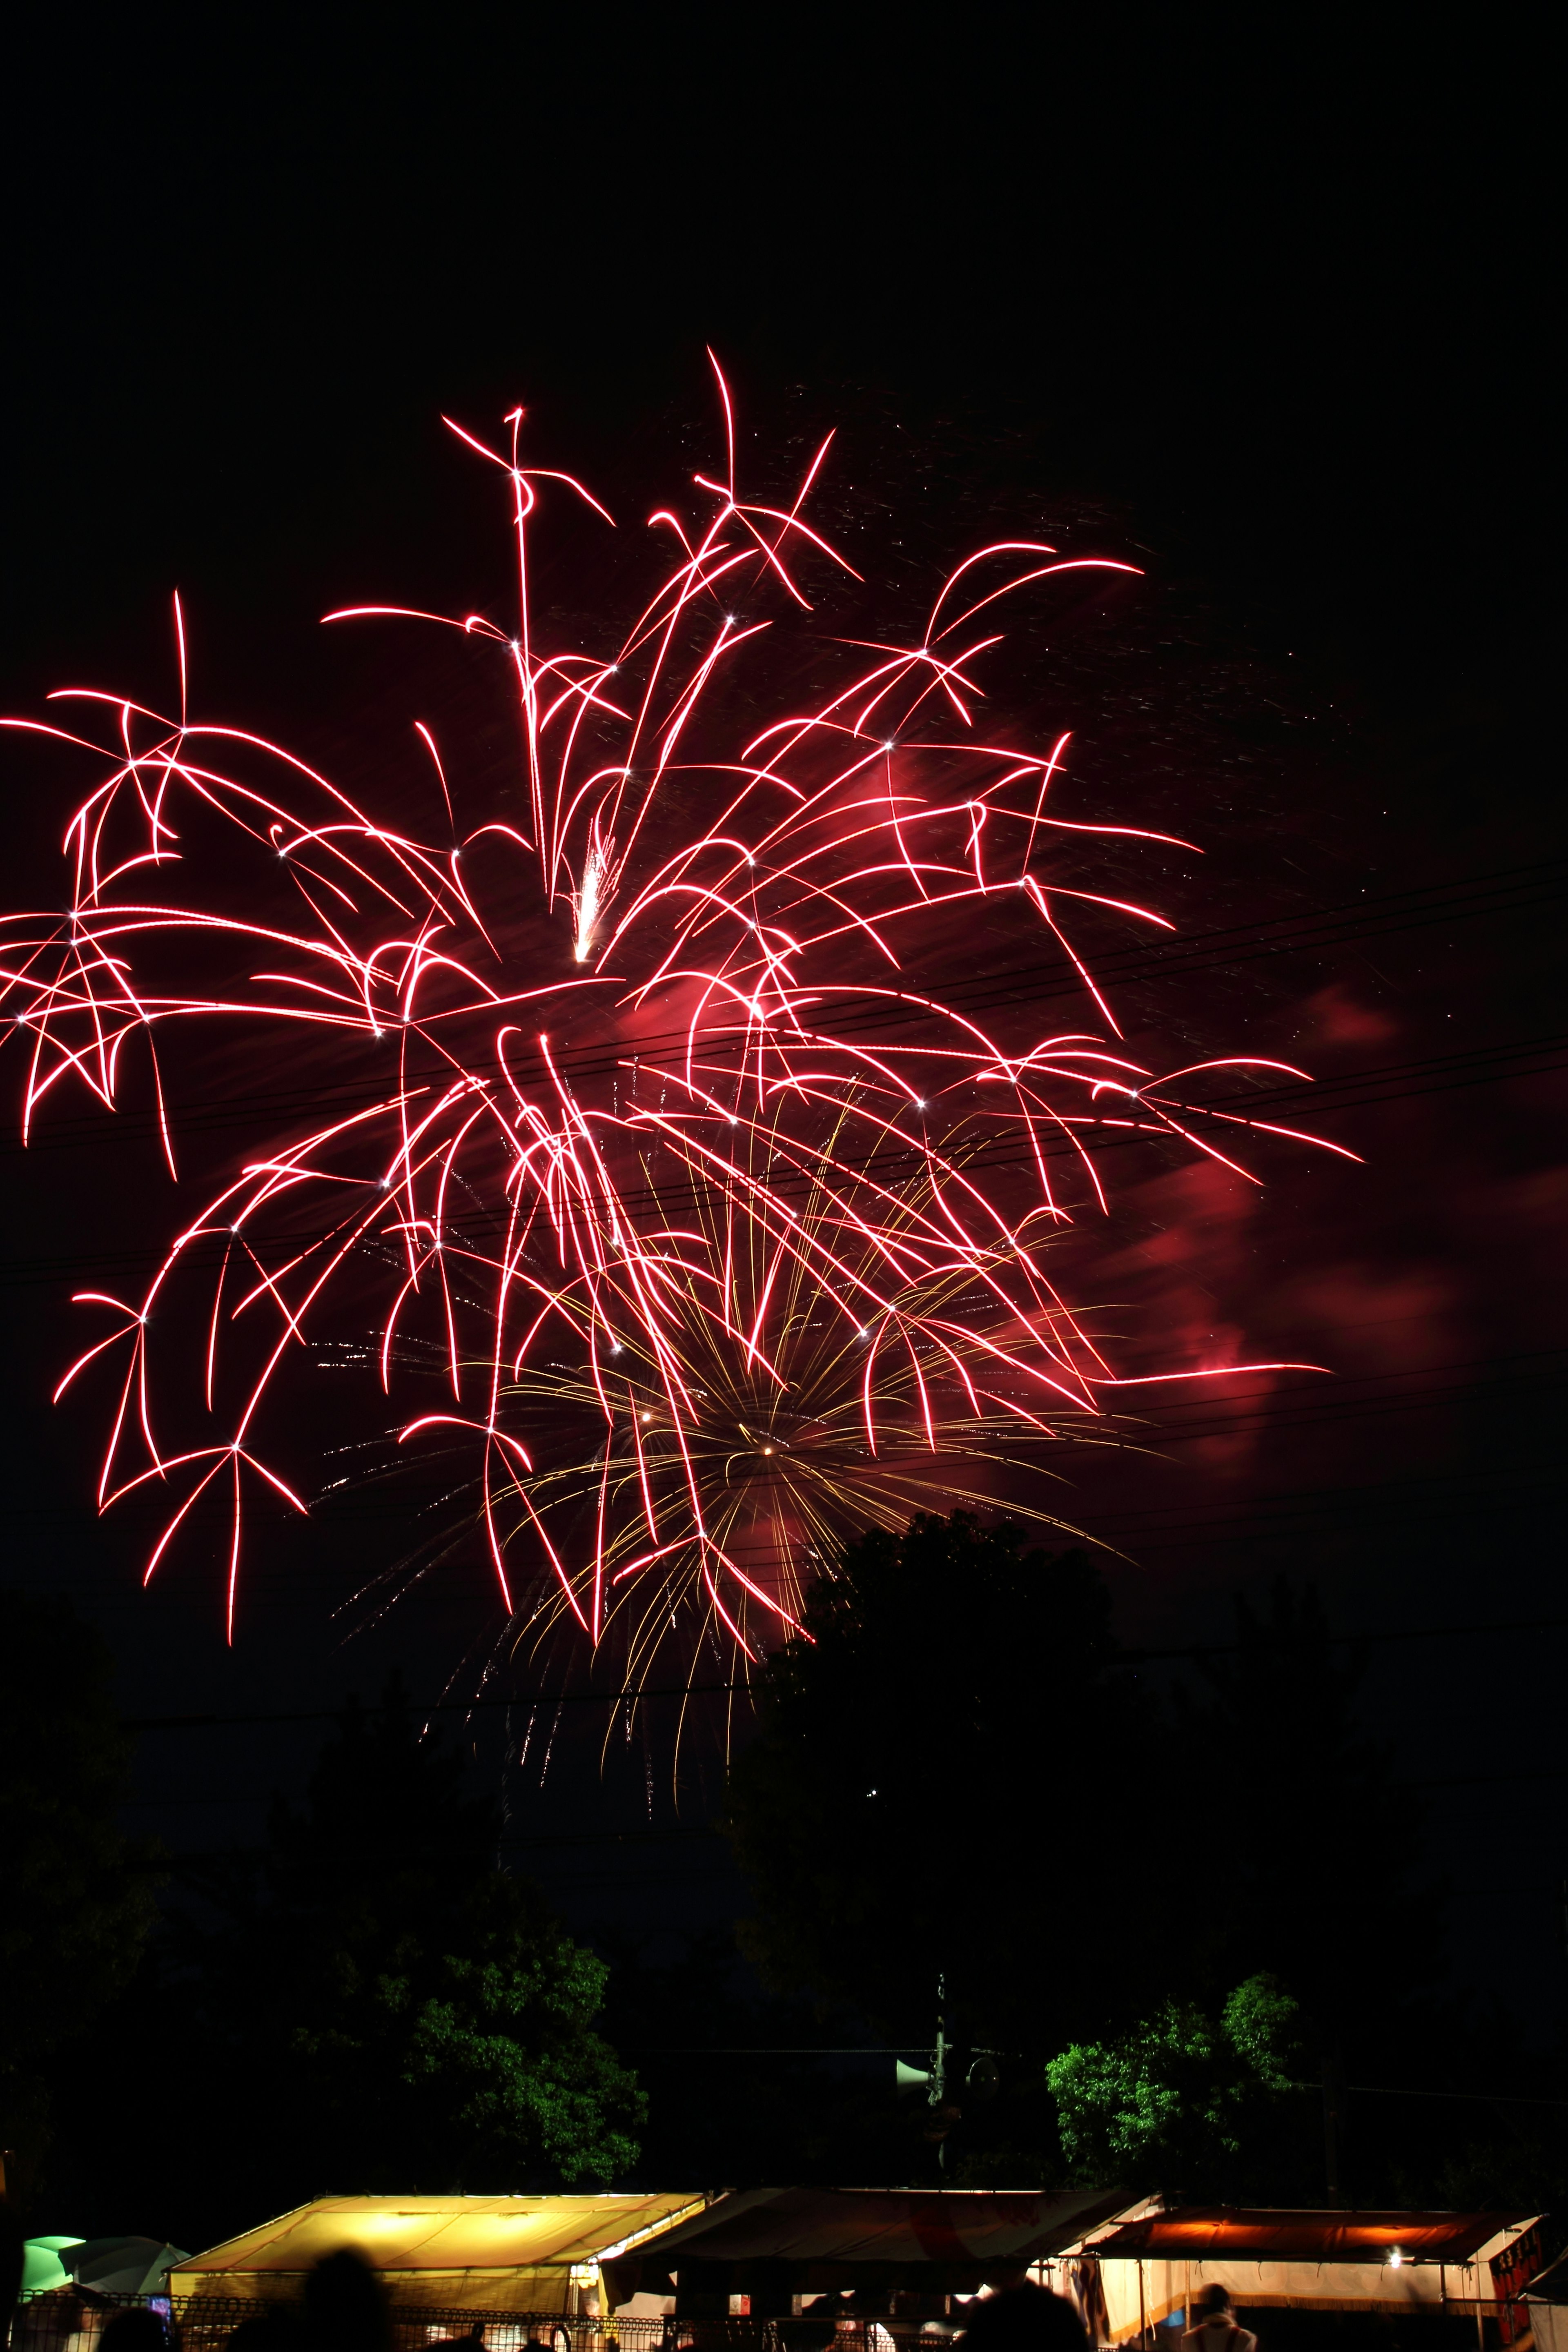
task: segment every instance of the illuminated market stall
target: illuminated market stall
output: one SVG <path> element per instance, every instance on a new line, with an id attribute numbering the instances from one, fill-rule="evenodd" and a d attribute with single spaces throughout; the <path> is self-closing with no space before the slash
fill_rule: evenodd
<path id="1" fill-rule="evenodd" d="M 939 2318 L 960 2298 L 1024 2279 L 1042 2259 L 1082 2239 L 1085 2231 L 1141 2209 L 1122 2189 L 1055 2193 L 1037 2191 L 777 2188 L 731 2191 L 604 2263 L 611 2309 L 648 2317 L 661 2311 L 693 2319 L 739 2316 L 786 2319 L 822 2298 L 852 2297 L 855 2311 Z"/>
<path id="2" fill-rule="evenodd" d="M 320 2199 L 178 2264 L 168 2275 L 173 2298 L 264 2299 L 297 2294 L 313 2265 L 325 2254 L 350 2247 L 379 2274 L 396 2305 L 418 2303 L 434 2309 L 585 2314 L 603 2309 L 602 2266 L 626 2255 L 648 2235 L 704 2208 L 702 2194 L 689 2191 L 654 2195 L 335 2197 Z"/>
<path id="3" fill-rule="evenodd" d="M 1097 2345 L 1177 2341 L 1205 2286 L 1221 2284 L 1241 2314 L 1279 2309 L 1461 2316 L 1494 2324 L 1501 2345 L 1520 2343 L 1531 2326 L 1522 2293 L 1542 2263 L 1540 2215 L 1528 2213 L 1160 2207 L 1152 2202 L 1146 2211 L 1085 2232 L 1076 2244 L 1034 2272 L 1042 2283 L 1074 2298 Z"/>

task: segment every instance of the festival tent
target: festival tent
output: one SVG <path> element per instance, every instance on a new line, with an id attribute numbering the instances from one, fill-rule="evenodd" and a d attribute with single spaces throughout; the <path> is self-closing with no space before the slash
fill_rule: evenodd
<path id="1" fill-rule="evenodd" d="M 803 2299 L 850 2290 L 879 2298 L 900 2293 L 940 2299 L 1023 2278 L 1044 2257 L 1080 2238 L 1088 2228 L 1141 2208 L 1121 2189 L 1058 2195 L 1032 2190 L 875 2190 L 775 2188 L 731 2192 L 604 2263 L 609 2307 L 623 2312 L 674 2299 L 676 2313 L 695 2317 L 726 2313 L 731 2295 L 745 2295 L 752 2316 L 787 2316 Z"/>
<path id="2" fill-rule="evenodd" d="M 1523 2306 L 1529 2317 L 1538 2352 L 1568 2352 L 1568 2256 L 1561 2256 L 1531 2282 L 1523 2295 Z"/>
<path id="3" fill-rule="evenodd" d="M 1204 2287 L 1218 2283 L 1242 2312 L 1273 2308 L 1460 2315 L 1494 2320 L 1503 2346 L 1514 2344 L 1529 2330 L 1529 2315 L 1520 2299 L 1541 2261 L 1540 2215 L 1514 2212 L 1194 2208 L 1153 2209 L 1084 2236 L 1035 2274 L 1075 2300 L 1097 2345 L 1176 2339 Z"/>
<path id="4" fill-rule="evenodd" d="M 81 2238 L 51 2234 L 25 2241 L 19 2294 L 23 2299 L 58 2290 L 71 2284 L 71 2274 L 65 2258 L 69 2250 L 85 2243 Z"/>
<path id="5" fill-rule="evenodd" d="M 99 2294 L 154 2295 L 163 2293 L 165 2275 L 172 2267 L 189 2259 L 184 2251 L 163 2242 L 134 2236 L 84 2240 L 63 2257 L 76 2284 Z"/>
<path id="6" fill-rule="evenodd" d="M 21 2296 L 25 2300 L 74 2287 L 89 2289 L 95 2294 L 154 2294 L 162 2292 L 164 2275 L 172 2265 L 188 2259 L 182 2251 L 164 2242 L 138 2236 L 88 2239 L 52 2235 L 25 2242 Z"/>
<path id="7" fill-rule="evenodd" d="M 262 2298 L 295 2294 L 322 2255 L 348 2247 L 378 2273 L 396 2305 L 417 2303 L 441 2311 L 511 2310 L 565 2314 L 603 2308 L 599 2265 L 624 2254 L 652 2231 L 703 2208 L 700 2192 L 563 2196 L 367 2196 L 322 2198 L 176 2265 L 168 2277 L 174 2297 Z"/>

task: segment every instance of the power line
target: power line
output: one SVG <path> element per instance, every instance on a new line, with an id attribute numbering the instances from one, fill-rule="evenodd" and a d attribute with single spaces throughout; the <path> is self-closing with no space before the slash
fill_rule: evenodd
<path id="1" fill-rule="evenodd" d="M 629 1685 L 612 1691 L 562 1691 L 440 1701 L 406 1709 L 410 1719 L 506 1709 L 520 1712 L 551 1706 L 610 1705 L 756 1692 L 756 1678 L 650 1688 Z M 1568 1626 L 1568 1613 L 1519 1619 L 1323 1635 L 1325 1645 L 1344 1646 L 1549 1630 Z M 298 1724 L 341 1721 L 345 1710 L 340 1706 L 322 1709 L 199 1714 L 122 1719 L 122 1729 L 139 1732 L 269 1724 Z M 1252 1645 L 1232 1641 L 1161 1649 L 1118 1649 L 1108 1664 L 1167 1662 L 1239 1654 Z"/>
<path id="2" fill-rule="evenodd" d="M 1110 1540 L 1109 1530 L 1138 1542 L 1161 1534 L 1184 1538 L 1209 1528 L 1248 1530 L 1282 1517 L 1295 1519 L 1340 1506 L 1363 1512 L 1373 1507 L 1408 1512 L 1422 1490 L 1482 1482 L 1482 1491 L 1470 1497 L 1448 1496 L 1441 1507 L 1465 1507 L 1503 1512 L 1519 1508 L 1529 1493 L 1561 1483 L 1568 1469 L 1560 1454 L 1535 1462 L 1511 1463 L 1508 1469 L 1509 1490 L 1498 1494 L 1484 1485 L 1500 1475 L 1496 1467 L 1411 1474 L 1403 1477 L 1358 1483 L 1345 1482 L 1237 1496 L 1230 1503 L 1207 1496 L 1185 1505 L 1170 1503 L 1111 1511 L 1078 1510 L 1074 1520 L 1052 1520 L 1053 1538 L 1071 1543 L 1079 1531 L 1097 1540 Z M 327 1531 L 388 1519 L 405 1526 L 430 1507 L 417 1496 L 404 1494 L 380 1501 L 331 1502 L 312 1513 L 315 1525 Z M 1123 1442 L 1068 1435 L 1058 1441 L 1065 1454 L 1076 1446 L 1098 1445 L 1102 1451 L 1144 1453 L 1156 1460 L 1163 1433 L 1155 1429 Z M 184 1523 L 194 1531 L 231 1525 L 228 1507 L 216 1503 L 190 1512 Z M 251 1526 L 279 1526 L 299 1530 L 300 1516 L 279 1505 L 271 1510 L 259 1507 L 248 1516 Z M 764 1566 L 778 1559 L 776 1544 L 759 1540 L 730 1544 L 733 1555 L 761 1559 Z M 12 1520 L 81 1522 L 88 1513 L 42 1509 L 12 1511 Z M 1226 1433 L 1228 1423 L 1187 1433 L 1195 1438 Z M 774 1473 L 759 1471 L 752 1483 L 758 1487 L 776 1484 Z M 455 1519 L 439 1530 L 444 1540 L 464 1532 Z M 952 1489 L 939 1483 L 929 1490 L 933 1501 Z M 1182 1515 L 1201 1510 L 1211 1516 L 1197 1520 Z M 1460 1396 L 1486 1394 L 1479 1383 Z M 376 1484 L 388 1484 L 395 1474 L 378 1474 Z M 1367 1412 L 1383 1411 L 1379 1401 L 1371 1401 Z M 1355 1409 L 1347 1406 L 1345 1420 L 1356 1418 Z"/>
<path id="3" fill-rule="evenodd" d="M 1225 1123 L 1255 1129 L 1279 1109 L 1304 1103 L 1315 1113 L 1341 1109 L 1363 1110 L 1521 1076 L 1548 1076 L 1568 1066 L 1568 1033 L 1423 1059 L 1286 1087 L 1231 1093 L 1206 1102 L 1176 1106 L 1184 1119 L 1223 1116 Z M 156 1265 L 167 1255 L 166 1246 L 112 1252 L 78 1252 L 0 1262 L 0 1288 L 38 1287 L 84 1271 L 104 1273 Z M 1139 1139 L 1170 1140 L 1171 1131 L 1159 1118 L 1071 1121 L 1074 1137 L 1040 1134 L 1036 1140 L 1039 1158 L 1074 1160 L 1079 1149 L 1098 1154 L 1127 1149 Z M 641 1209 L 660 1215 L 678 1203 L 723 1201 L 727 1193 L 721 1184 L 679 1180 L 657 1186 L 629 1186 L 617 1192 L 618 1204 L 634 1219 Z M 849 1174 L 862 1169 L 887 1181 L 927 1165 L 925 1153 L 913 1144 L 906 1150 L 836 1157 L 829 1164 Z M 337 1233 L 338 1225 L 246 1233 L 247 1245 L 259 1256 L 272 1250 L 289 1256 Z M 1037 1148 L 1008 1141 L 982 1147 L 962 1163 L 965 1173 L 1032 1166 Z M 458 1244 L 476 1245 L 505 1230 L 499 1217 L 449 1218 L 447 1231 Z M 181 1264 L 186 1270 L 209 1271 L 222 1257 L 226 1237 L 215 1234 L 182 1252 Z M 783 1197 L 813 1189 L 818 1179 L 805 1168 L 768 1171 L 768 1189 Z M 1409 1081 L 1359 1094 L 1378 1080 Z M 91 1139 L 101 1140 L 109 1127 L 100 1120 Z"/>
<path id="4" fill-rule="evenodd" d="M 715 1840 L 725 1834 L 717 1825 L 710 1824 L 693 1828 L 641 1828 L 614 1832 L 564 1832 L 502 1837 L 497 1848 L 505 1851 L 610 1843 L 642 1847 L 647 1844 Z M 1391 1783 L 1394 1789 L 1407 1791 L 1497 1786 L 1568 1779 L 1568 1767 L 1518 1767 L 1478 1774 L 1409 1777 Z M 159 1858 L 148 1866 L 155 1868 L 225 1859 L 245 1850 L 232 1846 L 199 1850 Z M 144 1797 L 121 1800 L 121 1810 L 157 1811 L 181 1804 L 178 1798 Z M 277 1790 L 268 1790 L 266 1795 L 242 1795 L 211 1799 L 215 1804 L 250 1805 L 270 1802 Z M 1537 1885 L 1532 1892 L 1547 1895 L 1554 1906 L 1561 1901 L 1560 1884 L 1554 1881 L 1548 1886 Z M 700 1874 L 719 1876 L 724 1872 L 706 1872 Z M 1350 2086 L 1372 2091 L 1376 2086 Z"/>
<path id="5" fill-rule="evenodd" d="M 1095 971 L 1105 985 L 1116 986 L 1246 963 L 1294 952 L 1318 952 L 1352 940 L 1496 913 L 1522 911 L 1557 898 L 1568 876 L 1568 858 L 1560 857 L 1457 882 L 1417 886 L 1268 921 L 1192 935 L 1166 949 L 1126 949 L 1100 959 Z M 1082 992 L 1082 980 L 1069 959 L 1058 956 L 1005 972 L 986 974 L 945 992 L 944 1003 L 963 1011 Z M 258 1111 L 374 1098 L 386 1090 L 383 1079 L 373 1085 L 334 1084 L 236 1096 L 209 1110 L 181 1113 L 180 1130 L 190 1135 L 243 1122 Z M 159 1131 L 153 1115 L 94 1112 L 50 1121 L 42 1148 L 63 1148 L 79 1135 L 97 1140 L 113 1124 L 123 1133 Z M 840 1006 L 836 1029 L 842 1034 L 931 1018 L 924 1005 L 868 993 L 858 1011 L 852 994 Z M 611 1073 L 626 1062 L 626 1046 L 562 1045 L 555 1059 L 562 1075 L 575 1079 Z M 672 1029 L 638 1041 L 636 1059 L 651 1068 L 685 1057 L 688 1033 Z M 412 1084 L 450 1077 L 450 1066 L 408 1076 Z M 535 1059 L 521 1043 L 511 1070 L 526 1070 Z"/>
<path id="6" fill-rule="evenodd" d="M 1357 2095 L 1446 2100 L 1473 2103 L 1523 2105 L 1561 2109 L 1568 2106 L 1568 2100 L 1490 2091 L 1481 2092 L 1459 2092 L 1390 2086 L 1373 2086 L 1351 2084 L 1345 2088 Z M 1295 2084 L 1296 2089 L 1321 2091 L 1321 2084 Z"/>
<path id="7" fill-rule="evenodd" d="M 1451 1511 L 1461 1508 L 1500 1513 L 1521 1509 L 1531 1492 L 1561 1485 L 1568 1471 L 1559 1454 L 1545 1463 L 1516 1465 L 1510 1473 L 1510 1491 L 1500 1496 L 1485 1490 L 1470 1496 L 1450 1494 L 1426 1505 L 1410 1503 L 1411 1492 L 1494 1476 L 1494 1472 L 1436 1473 L 1394 1480 L 1297 1490 L 1238 1501 L 1230 1507 L 1231 1517 L 1186 1519 L 1166 1515 L 1170 1507 L 1102 1514 L 1082 1513 L 1078 1523 L 1099 1540 L 1137 1542 L 1160 1535 L 1184 1540 L 1211 1529 L 1233 1529 L 1245 1539 L 1270 1522 L 1289 1521 L 1297 1525 L 1331 1504 L 1342 1509 L 1411 1512 L 1413 1508 Z M 1214 1511 L 1212 1503 L 1193 1503 L 1187 1509 Z"/>

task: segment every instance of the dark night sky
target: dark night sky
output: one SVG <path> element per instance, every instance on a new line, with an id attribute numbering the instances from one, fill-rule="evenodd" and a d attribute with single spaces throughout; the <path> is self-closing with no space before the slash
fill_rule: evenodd
<path id="1" fill-rule="evenodd" d="M 1152 1328 L 1332 1363 L 1339 1379 L 1169 1411 L 1162 1463 L 1086 1463 L 1068 1506 L 1136 1557 L 1113 1571 L 1129 1641 L 1169 1643 L 1223 1634 L 1226 1594 L 1283 1568 L 1321 1577 L 1342 1624 L 1373 1630 L 1522 1618 L 1561 1609 L 1557 1496 L 1565 1145 L 1561 1070 L 1560 761 L 1545 675 L 1555 608 L 1536 57 L 1423 24 L 1420 49 L 1288 9 L 1227 40 L 1223 12 L 1113 12 L 1069 38 L 1050 12 L 975 11 L 916 46 L 911 18 L 865 11 L 854 32 L 780 14 L 732 26 L 699 14 L 548 37 L 528 10 L 336 30 L 269 11 L 181 44 L 129 21 L 90 41 L 35 16 L 8 131 L 3 693 L 16 713 L 68 677 L 163 691 L 168 590 L 184 592 L 209 708 L 344 758 L 372 663 L 314 628 L 327 605 L 378 593 L 468 606 L 493 580 L 500 541 L 475 473 L 443 440 L 440 409 L 482 423 L 525 398 L 550 460 L 644 492 L 675 479 L 708 409 L 700 346 L 719 349 L 761 431 L 837 422 L 846 482 L 923 509 L 932 550 L 1020 522 L 1147 566 L 1136 593 L 1071 616 L 1031 658 L 1041 711 L 1079 728 L 1084 785 L 1108 814 L 1173 822 L 1209 850 L 1165 891 L 1191 931 L 1388 900 L 1381 927 L 1131 1001 L 1134 1022 L 1295 1055 L 1329 1079 L 1323 1130 L 1368 1155 L 1364 1171 L 1279 1157 L 1260 1197 L 1211 1175 L 1139 1172 L 1092 1276 Z M 117 1644 L 129 1712 L 319 1707 L 398 1661 L 424 1694 L 495 1630 L 479 1582 L 458 1580 L 343 1646 L 330 1609 L 387 1538 L 374 1520 L 285 1540 L 257 1566 L 238 1649 L 224 1651 L 215 1581 L 194 1567 L 142 1597 L 131 1541 L 86 1513 L 89 1423 L 47 1410 L 88 1260 L 173 1213 L 132 1149 L 107 1207 L 95 1148 L 1 1153 L 10 1577 L 68 1589 Z M 1468 1962 L 1543 2016 L 1565 1990 L 1555 1909 L 1562 1787 L 1550 1769 L 1560 1632 L 1379 1646 L 1368 1683 L 1414 1778 L 1466 1783 L 1433 1792 L 1433 1843 L 1459 1888 Z M 309 1736 L 285 1727 L 150 1738 L 139 1812 L 182 1851 L 249 1826 L 274 1780 L 296 1780 Z M 575 1916 L 674 1925 L 733 1900 L 713 1851 L 696 1841 L 524 1848 Z M 644 1768 L 623 1759 L 604 1789 L 567 1741 L 551 1788 L 511 1791 L 518 1838 L 638 1825 Z M 8 753 L 9 897 L 47 894 L 61 805 Z M 1404 1823 L 1343 1829 L 1397 1842 Z"/>

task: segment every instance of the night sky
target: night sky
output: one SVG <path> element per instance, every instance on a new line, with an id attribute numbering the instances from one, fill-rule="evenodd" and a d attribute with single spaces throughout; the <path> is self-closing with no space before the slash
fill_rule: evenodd
<path id="1" fill-rule="evenodd" d="M 1555 575 L 1535 59 L 1423 24 L 1420 47 L 1288 10 L 1227 41 L 1219 13 L 1114 14 L 1091 36 L 1014 10 L 946 20 L 673 17 L 551 31 L 526 10 L 424 23 L 365 17 L 360 39 L 260 14 L 188 41 L 129 22 L 89 39 L 37 16 L 17 66 L 8 143 L 2 707 L 32 714 L 50 687 L 84 680 L 167 698 L 169 590 L 184 596 L 201 700 L 363 783 L 380 753 L 365 711 L 388 698 L 385 643 L 320 631 L 329 606 L 376 597 L 465 611 L 501 593 L 506 545 L 489 485 L 440 430 L 442 410 L 485 428 L 521 398 L 543 459 L 650 505 L 719 446 L 702 345 L 721 355 L 759 446 L 837 425 L 827 503 L 885 593 L 1008 530 L 1142 564 L 1136 583 L 1052 604 L 1022 634 L 1012 710 L 1078 734 L 1070 781 L 1082 814 L 1171 827 L 1206 850 L 1137 870 L 1203 957 L 1118 994 L 1130 1037 L 1297 1058 L 1327 1083 L 1292 1109 L 1368 1162 L 1271 1150 L 1260 1192 L 1201 1166 L 1128 1166 L 1111 1239 L 1085 1231 L 1063 1256 L 1063 1288 L 1118 1306 L 1130 1353 L 1304 1357 L 1335 1376 L 1236 1382 L 1149 1412 L 1160 1452 L 1070 1460 L 1060 1508 L 1110 1542 L 1123 1638 L 1154 1649 L 1226 1638 L 1231 1591 L 1311 1574 L 1342 1630 L 1516 1629 L 1373 1644 L 1366 1690 L 1431 1818 L 1356 1825 L 1392 1847 L 1420 1834 L 1454 1880 L 1464 1965 L 1543 2021 L 1568 1995 L 1558 1890 L 1568 1865 L 1553 1728 L 1564 1635 L 1559 1531 L 1565 1172 Z M 310 1712 L 401 1669 L 422 1698 L 472 1672 L 500 1629 L 483 1573 L 457 1572 L 387 1613 L 352 1601 L 398 1539 L 386 1509 L 352 1508 L 253 1550 L 237 1648 L 225 1649 L 218 1571 L 194 1554 L 143 1596 L 135 1537 L 90 1515 L 92 1414 L 47 1403 L 77 1336 L 68 1297 L 152 1245 L 177 1214 L 151 1144 L 89 1127 L 23 1155 L 12 1131 L 4 1167 L 5 1577 L 68 1593 L 116 1646 L 127 1714 Z M 736 1887 L 700 1826 L 716 1776 L 696 1754 L 677 1821 L 661 1758 L 650 1827 L 645 1759 L 565 1731 L 542 1791 L 531 1763 L 506 1781 L 514 1860 L 541 1873 L 574 1921 L 675 1928 L 733 1912 Z M 252 1832 L 272 1786 L 297 1787 L 320 1727 L 286 1722 L 147 1736 L 133 1818 L 186 1853 Z M 5 753 L 8 901 L 50 904 L 66 779 L 13 747 Z M 518 1725 L 487 1714 L 470 1733 L 490 1768 Z"/>

